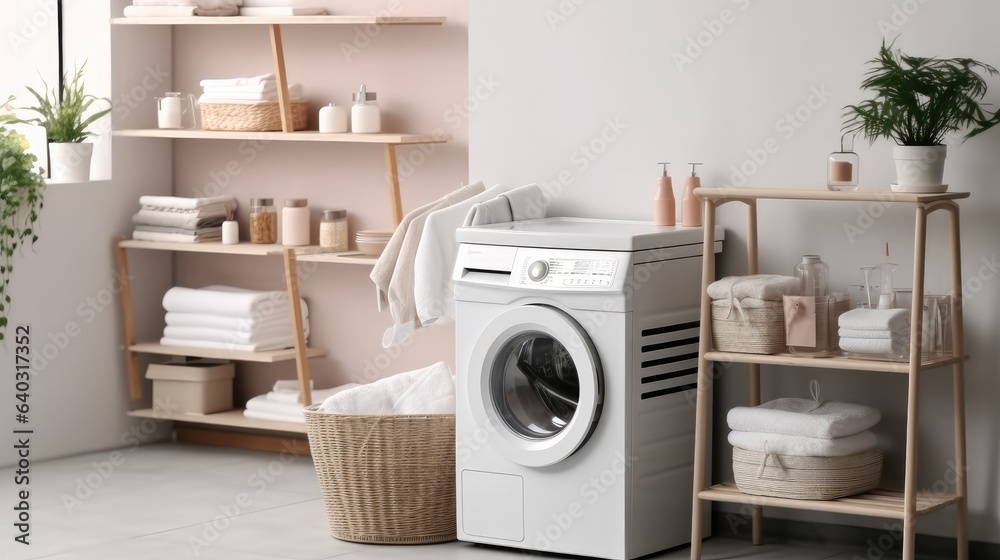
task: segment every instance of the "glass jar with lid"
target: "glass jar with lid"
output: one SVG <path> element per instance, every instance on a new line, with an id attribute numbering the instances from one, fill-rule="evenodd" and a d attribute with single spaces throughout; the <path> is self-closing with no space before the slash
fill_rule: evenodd
<path id="1" fill-rule="evenodd" d="M 343 252 L 348 250 L 348 233 L 347 214 L 346 210 L 340 209 L 335 209 L 331 210 L 325 210 L 320 224 L 320 247 L 331 249 L 336 252 Z"/>
<path id="2" fill-rule="evenodd" d="M 272 244 L 277 242 L 277 215 L 272 198 L 251 198 L 250 223 L 250 239 L 252 243 L 267 244 Z"/>

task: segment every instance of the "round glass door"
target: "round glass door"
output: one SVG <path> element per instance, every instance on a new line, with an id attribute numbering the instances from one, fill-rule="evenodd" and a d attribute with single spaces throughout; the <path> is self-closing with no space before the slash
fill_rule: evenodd
<path id="1" fill-rule="evenodd" d="M 478 426 L 495 433 L 489 444 L 510 460 L 526 466 L 545 466 L 554 464 L 570 456 L 586 442 L 596 425 L 603 400 L 603 384 L 601 368 L 595 347 L 583 328 L 568 314 L 554 307 L 533 304 L 512 308 L 493 319 L 483 330 L 470 355 L 468 393 L 469 403 Z"/>

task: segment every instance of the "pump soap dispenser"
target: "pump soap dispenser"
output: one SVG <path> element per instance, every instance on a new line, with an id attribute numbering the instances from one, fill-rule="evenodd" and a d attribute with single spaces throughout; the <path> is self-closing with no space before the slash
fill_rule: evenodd
<path id="1" fill-rule="evenodd" d="M 660 226 L 674 226 L 676 223 L 676 217 L 675 202 L 672 185 L 672 180 L 667 174 L 667 166 L 670 162 L 660 162 L 659 164 L 663 166 L 662 176 L 658 178 L 656 195 L 654 201 L 654 224 Z"/>
<path id="2" fill-rule="evenodd" d="M 700 178 L 696 174 L 696 166 L 703 164 L 699 162 L 691 162 L 691 175 L 685 178 L 685 182 L 682 203 L 682 226 L 689 227 L 696 227 L 702 225 L 702 212 L 701 201 L 694 193 L 694 189 L 701 187 Z"/>

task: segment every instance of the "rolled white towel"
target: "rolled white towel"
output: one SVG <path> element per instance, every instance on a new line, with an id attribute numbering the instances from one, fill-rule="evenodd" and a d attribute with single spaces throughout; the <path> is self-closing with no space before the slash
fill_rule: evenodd
<path id="1" fill-rule="evenodd" d="M 906 309 L 871 309 L 857 308 L 846 312 L 839 316 L 838 325 L 841 329 L 887 331 L 895 333 L 901 333 L 908 329 L 910 324 L 910 311 Z"/>
<path id="2" fill-rule="evenodd" d="M 799 281 L 796 277 L 776 275 L 759 274 L 757 275 L 733 276 L 725 277 L 710 284 L 707 290 L 708 296 L 714 300 L 751 298 L 756 300 L 781 301 L 784 295 L 797 295 L 799 291 Z"/>
<path id="3" fill-rule="evenodd" d="M 870 431 L 865 431 L 849 436 L 831 439 L 813 438 L 771 433 L 731 431 L 728 438 L 730 445 L 751 451 L 772 453 L 780 455 L 824 457 L 840 457 L 858 454 L 873 450 L 877 447 L 877 439 L 874 433 Z"/>
<path id="4" fill-rule="evenodd" d="M 905 356 L 909 354 L 909 338 L 860 338 L 840 337 L 839 341 L 840 349 L 846 352 L 866 354 L 886 354 L 896 356 Z"/>
<path id="5" fill-rule="evenodd" d="M 444 362 L 439 362 L 425 368 L 395 375 L 336 394 L 323 401 L 321 411 L 343 414 L 387 415 L 430 414 L 455 414 L 455 384 L 449 368 Z"/>
<path id="6" fill-rule="evenodd" d="M 728 414 L 727 421 L 731 430 L 747 432 L 763 432 L 817 438 L 839 438 L 855 434 L 866 430 L 877 424 L 881 418 L 879 410 L 860 404 L 830 401 L 819 404 L 814 400 L 798 398 L 779 398 L 755 407 L 738 406 L 731 409 Z"/>

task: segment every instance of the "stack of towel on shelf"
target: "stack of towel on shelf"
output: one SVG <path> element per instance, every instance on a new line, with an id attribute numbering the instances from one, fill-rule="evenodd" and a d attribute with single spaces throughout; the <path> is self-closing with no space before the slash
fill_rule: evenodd
<path id="1" fill-rule="evenodd" d="M 843 457 L 868 452 L 877 448 L 876 436 L 869 430 L 880 421 L 880 411 L 864 405 L 831 401 L 823 402 L 818 399 L 818 388 L 814 387 L 814 399 L 788 398 L 777 399 L 755 407 L 735 407 L 729 411 L 727 420 L 730 428 L 729 441 L 734 447 L 769 454 L 817 457 Z"/>
<path id="2" fill-rule="evenodd" d="M 199 16 L 235 16 L 239 14 L 239 9 L 243 4 L 243 0 L 133 0 L 133 5 L 124 7 L 124 17 L 176 17 Z"/>
<path id="3" fill-rule="evenodd" d="M 240 15 L 253 17 L 266 16 L 291 16 L 314 15 L 322 15 L 327 13 L 326 9 L 319 7 L 315 7 L 316 2 L 313 0 L 243 0 L 243 6 L 240 10 Z"/>
<path id="4" fill-rule="evenodd" d="M 247 402 L 244 413 L 244 417 L 264 420 L 299 423 L 304 425 L 305 421 L 298 380 L 280 380 L 275 383 L 271 391 L 265 394 L 254 397 Z M 311 396 L 314 403 L 319 403 L 336 394 L 358 386 L 355 382 L 327 389 L 312 390 Z"/>
<path id="5" fill-rule="evenodd" d="M 458 249 L 455 230 L 464 225 L 479 225 L 516 220 L 544 218 L 549 199 L 536 184 L 514 189 L 498 185 L 487 189 L 483 181 L 476 181 L 405 215 L 380 256 L 370 276 L 376 287 L 378 310 L 390 310 L 394 324 L 384 333 L 383 346 L 387 348 L 408 339 L 416 328 L 425 326 L 443 317 L 454 318 L 454 299 L 451 275 L 455 265 Z"/>
<path id="6" fill-rule="evenodd" d="M 277 79 L 273 73 L 246 78 L 216 79 L 206 79 L 199 82 L 203 89 L 203 93 L 199 98 L 199 102 L 220 103 L 228 103 L 278 101 Z M 302 88 L 300 84 L 289 84 L 289 96 L 291 100 L 302 99 Z"/>
<path id="7" fill-rule="evenodd" d="M 132 217 L 134 225 L 133 239 L 147 241 L 194 242 L 221 241 L 221 226 L 228 216 L 236 211 L 237 203 L 233 196 L 190 198 L 167 196 L 148 196 L 140 196 L 140 211 Z"/>
<path id="8" fill-rule="evenodd" d="M 840 315 L 839 324 L 840 348 L 847 352 L 857 353 L 890 355 L 903 358 L 909 354 L 910 314 L 909 309 L 869 309 L 857 308 Z"/>
<path id="9" fill-rule="evenodd" d="M 291 310 L 287 291 L 256 291 L 226 286 L 214 285 L 198 289 L 175 287 L 167 291 L 162 302 L 166 312 L 164 333 L 160 344 L 167 345 L 255 352 L 289 348 L 294 346 L 295 338 L 292 328 Z M 305 338 L 309 336 L 308 309 L 304 301 L 300 300 Z"/>
<path id="10" fill-rule="evenodd" d="M 455 381 L 448 366 L 442 361 L 427 367 L 391 376 L 377 381 L 334 393 L 323 400 L 320 411 L 339 414 L 384 415 L 454 414 L 456 410 Z M 319 401 L 314 394 L 314 401 Z"/>

